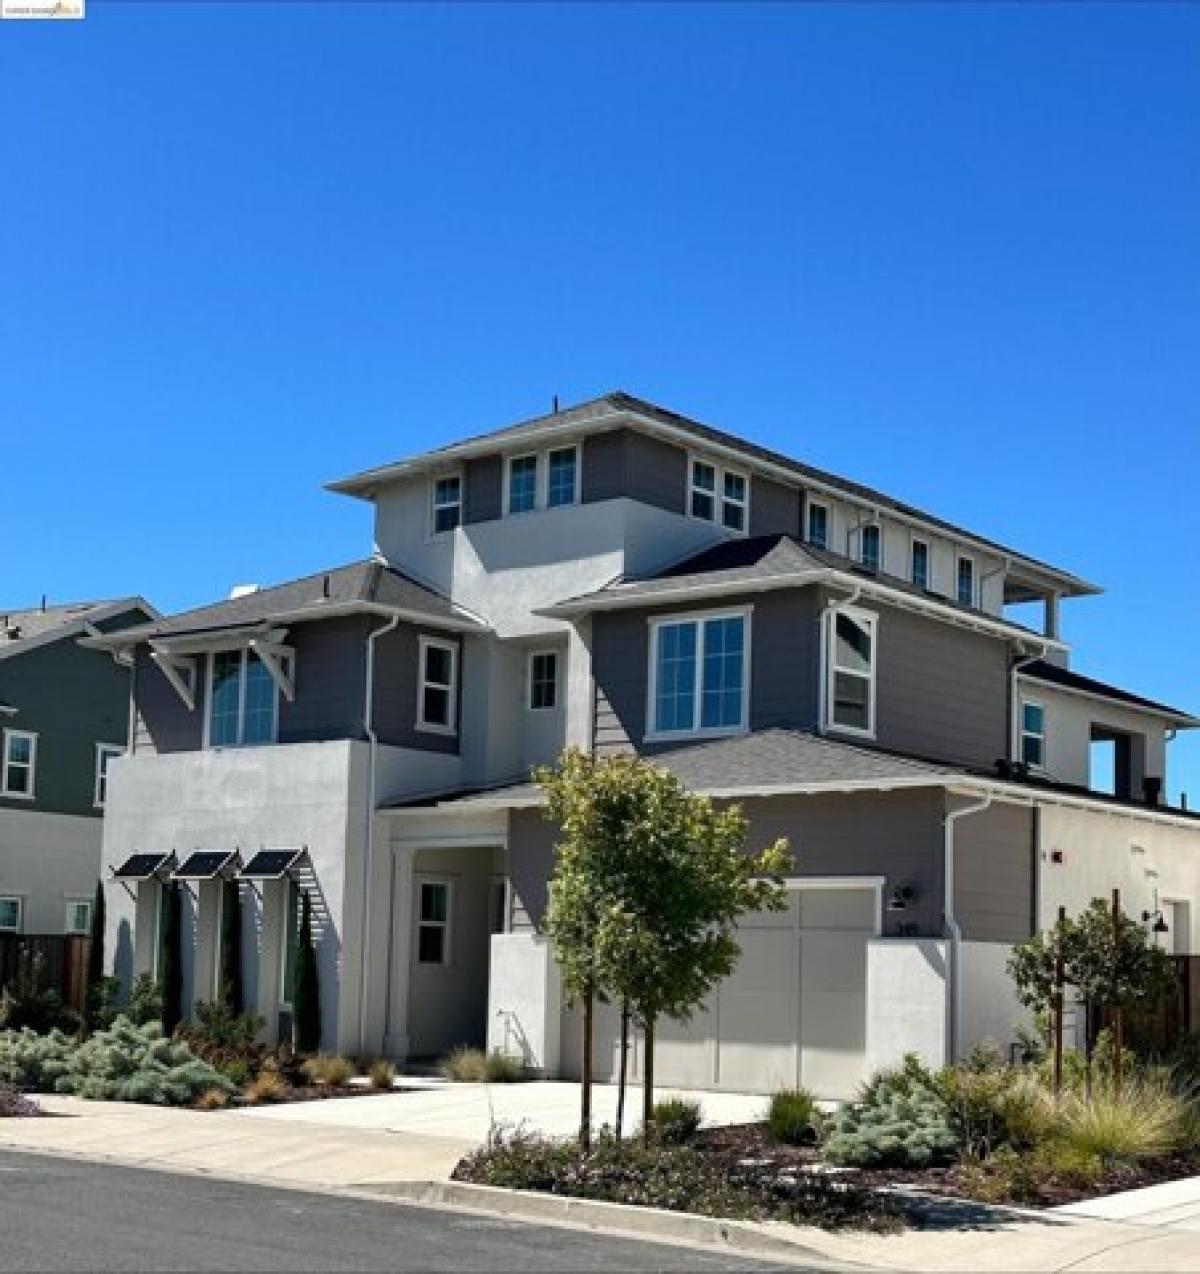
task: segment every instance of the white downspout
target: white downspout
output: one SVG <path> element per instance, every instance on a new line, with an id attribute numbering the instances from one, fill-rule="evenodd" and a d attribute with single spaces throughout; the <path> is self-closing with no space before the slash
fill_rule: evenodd
<path id="1" fill-rule="evenodd" d="M 364 711 L 363 719 L 369 747 L 368 793 L 366 807 L 366 833 L 364 855 L 362 903 L 360 922 L 361 948 L 359 1002 L 359 1050 L 365 1053 L 365 1034 L 367 971 L 369 963 L 370 911 L 369 903 L 373 873 L 377 756 L 378 743 L 373 721 L 373 695 L 375 660 L 375 645 L 378 638 L 395 630 L 401 621 L 399 615 L 393 615 L 386 624 L 371 630 L 367 638 Z"/>
<path id="2" fill-rule="evenodd" d="M 955 866 L 955 826 L 958 820 L 984 811 L 993 803 L 993 796 L 989 794 L 976 802 L 957 810 L 947 810 L 944 819 L 944 922 L 951 941 L 951 991 L 949 999 L 950 1019 L 948 1036 L 950 1052 L 948 1063 L 956 1062 L 959 1055 L 961 1020 L 961 959 L 962 933 L 954 910 Z"/>

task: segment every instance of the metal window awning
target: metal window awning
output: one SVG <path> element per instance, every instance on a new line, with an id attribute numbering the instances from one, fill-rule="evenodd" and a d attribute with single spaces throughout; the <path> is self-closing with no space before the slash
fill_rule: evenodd
<path id="1" fill-rule="evenodd" d="M 115 879 L 129 881 L 139 881 L 165 877 L 175 865 L 176 859 L 173 851 L 165 853 L 143 853 L 135 854 L 126 859 L 113 873 Z"/>
<path id="2" fill-rule="evenodd" d="M 255 853 L 240 871 L 240 876 L 245 879 L 278 880 L 286 876 L 303 860 L 307 853 L 306 847 L 298 849 L 263 849 Z"/>
<path id="3" fill-rule="evenodd" d="M 173 873 L 173 879 L 203 881 L 230 874 L 240 866 L 240 856 L 237 850 L 219 850 L 213 851 L 201 850 L 192 853 Z"/>

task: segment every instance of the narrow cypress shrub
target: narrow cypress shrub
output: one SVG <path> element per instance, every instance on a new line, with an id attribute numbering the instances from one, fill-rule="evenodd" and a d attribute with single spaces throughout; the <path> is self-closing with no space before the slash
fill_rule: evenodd
<path id="1" fill-rule="evenodd" d="M 105 909 L 105 898 L 102 880 L 98 881 L 92 908 L 88 958 L 87 981 L 85 996 L 85 1017 L 89 1027 L 94 1027 L 103 1004 Z"/>
<path id="2" fill-rule="evenodd" d="M 295 969 L 294 1020 L 295 1046 L 298 1052 L 311 1053 L 319 1050 L 321 1039 L 321 1023 L 317 961 L 312 932 L 311 905 L 309 893 L 305 890 L 302 900 L 301 922 L 299 928 Z"/>
<path id="3" fill-rule="evenodd" d="M 165 885 L 167 891 L 164 919 L 162 962 L 162 1027 L 164 1035 L 171 1036 L 182 1017 L 182 969 L 181 950 L 182 928 L 182 900 L 180 888 L 176 883 Z"/>
<path id="4" fill-rule="evenodd" d="M 221 938 L 219 992 L 220 1000 L 233 1015 L 240 1015 L 243 1010 L 242 947 L 240 890 L 237 880 L 227 877 L 222 884 L 221 909 Z"/>

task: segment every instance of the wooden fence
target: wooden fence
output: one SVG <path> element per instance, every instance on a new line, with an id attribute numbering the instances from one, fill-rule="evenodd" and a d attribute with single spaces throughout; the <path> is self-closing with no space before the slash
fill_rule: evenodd
<path id="1" fill-rule="evenodd" d="M 33 935 L 0 933 L 0 991 L 15 984 L 19 978 L 35 976 L 39 991 L 54 990 L 59 992 L 65 1005 L 82 1012 L 85 1005 L 90 938 L 85 935 Z"/>

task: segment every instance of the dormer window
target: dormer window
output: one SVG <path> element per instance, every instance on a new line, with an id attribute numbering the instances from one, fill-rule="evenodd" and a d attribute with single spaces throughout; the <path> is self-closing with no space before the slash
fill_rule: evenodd
<path id="1" fill-rule="evenodd" d="M 748 500 L 749 482 L 747 476 L 740 471 L 723 468 L 704 460 L 692 458 L 689 463 L 688 511 L 692 517 L 719 524 L 727 529 L 745 534 L 748 523 Z"/>
<path id="2" fill-rule="evenodd" d="M 862 565 L 869 570 L 878 572 L 880 567 L 881 553 L 880 547 L 881 541 L 881 534 L 880 527 L 876 524 L 869 524 L 861 528 L 860 537 L 860 560 Z"/>
<path id="3" fill-rule="evenodd" d="M 435 478 L 432 487 L 432 528 L 434 534 L 442 534 L 452 530 L 462 523 L 462 478 L 458 475 Z"/>
<path id="4" fill-rule="evenodd" d="M 534 511 L 537 501 L 538 458 L 535 454 L 510 458 L 508 469 L 508 513 L 513 514 Z"/>
<path id="5" fill-rule="evenodd" d="M 575 504 L 578 500 L 578 447 L 572 446 L 551 450 L 548 455 L 547 507 L 552 508 Z"/>
<path id="6" fill-rule="evenodd" d="M 930 578 L 929 569 L 929 547 L 926 541 L 914 538 L 911 545 L 911 582 L 914 587 L 923 590 L 928 590 Z"/>
<path id="7" fill-rule="evenodd" d="M 574 505 L 579 502 L 580 467 L 578 445 L 550 449 L 546 452 L 510 457 L 506 463 L 505 492 L 505 513 L 511 515 Z"/>
<path id="8" fill-rule="evenodd" d="M 808 504 L 807 517 L 807 538 L 808 542 L 818 548 L 827 550 L 829 546 L 829 532 L 830 514 L 828 505 L 810 500 Z"/>
<path id="9" fill-rule="evenodd" d="M 959 556 L 957 566 L 957 588 L 956 592 L 957 600 L 962 606 L 973 606 L 975 602 L 975 572 L 973 559 L 963 556 Z"/>

